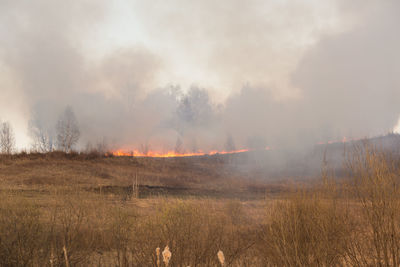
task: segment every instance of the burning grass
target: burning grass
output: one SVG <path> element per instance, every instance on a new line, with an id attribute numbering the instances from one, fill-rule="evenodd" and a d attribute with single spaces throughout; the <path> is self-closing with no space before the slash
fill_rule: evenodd
<path id="1" fill-rule="evenodd" d="M 138 150 L 132 150 L 130 151 L 126 149 L 121 149 L 110 152 L 110 153 L 115 156 L 141 157 L 145 157 L 166 158 L 184 157 L 205 156 L 209 156 L 219 154 L 223 155 L 228 154 L 233 154 L 242 153 L 250 151 L 249 149 L 245 149 L 229 151 L 220 151 L 216 150 L 210 151 L 206 153 L 202 151 L 194 152 L 185 152 L 181 153 L 171 150 L 173 151 L 160 152 L 162 151 L 152 151 L 152 150 L 145 152 L 141 152 Z M 270 148 L 266 148 L 267 151 Z"/>

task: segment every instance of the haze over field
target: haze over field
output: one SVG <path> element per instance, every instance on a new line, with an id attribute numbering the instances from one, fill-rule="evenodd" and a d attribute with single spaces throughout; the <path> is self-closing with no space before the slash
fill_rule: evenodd
<path id="1" fill-rule="evenodd" d="M 95 142 L 104 138 L 115 148 L 136 148 L 146 143 L 155 149 L 165 150 L 174 149 L 179 139 L 186 151 L 224 149 L 227 139 L 231 139 L 237 149 L 255 147 L 295 147 L 322 142 L 383 134 L 393 130 L 400 131 L 400 37 L 398 33 L 400 1 L 348 1 L 342 0 L 320 1 L 313 0 L 295 1 L 240 1 L 128 1 L 60 1 L 42 0 L 27 2 L 8 0 L 0 0 L 0 121 L 10 121 L 15 130 L 18 148 L 30 147 L 28 125 L 32 125 L 53 129 L 59 115 L 68 105 L 74 110 L 80 127 L 81 136 L 79 145 L 82 149 L 88 141 Z"/>

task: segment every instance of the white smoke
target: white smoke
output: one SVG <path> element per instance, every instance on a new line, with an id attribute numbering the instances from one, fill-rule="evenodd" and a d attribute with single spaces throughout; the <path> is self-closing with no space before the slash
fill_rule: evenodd
<path id="1" fill-rule="evenodd" d="M 20 147 L 28 146 L 27 131 L 29 121 L 35 121 L 49 128 L 53 127 L 61 111 L 69 105 L 74 109 L 82 131 L 80 147 L 84 147 L 86 142 L 105 138 L 117 147 L 135 148 L 148 143 L 155 149 L 172 150 L 180 141 L 185 151 L 223 149 L 228 136 L 238 149 L 253 146 L 290 147 L 346 137 L 353 138 L 381 134 L 392 130 L 400 113 L 400 57 L 398 51 L 400 40 L 397 29 L 400 22 L 398 1 L 303 1 L 299 2 L 250 0 L 243 7 L 243 1 L 168 1 L 135 2 L 122 4 L 125 12 L 112 14 L 116 9 L 108 1 L 59 1 L 41 0 L 30 2 L 0 0 L 0 119 L 11 121 L 17 133 L 17 141 Z M 114 46 L 110 45 L 117 34 L 139 36 Z M 110 28 L 109 23 L 120 16 L 124 23 Z"/>

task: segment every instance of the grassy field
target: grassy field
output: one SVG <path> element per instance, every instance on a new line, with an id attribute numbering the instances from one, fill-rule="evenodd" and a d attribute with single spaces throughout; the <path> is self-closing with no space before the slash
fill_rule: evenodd
<path id="1" fill-rule="evenodd" d="M 287 185 L 287 180 L 281 179 L 266 179 L 264 173 L 255 167 L 249 168 L 249 164 L 244 165 L 250 170 L 243 172 L 239 172 L 229 167 L 230 155 L 180 158 L 108 157 L 86 154 L 65 154 L 57 152 L 45 154 L 24 154 L 0 157 L 0 175 L 1 187 L 23 191 L 45 191 L 52 187 L 65 186 L 73 186 L 85 191 L 95 192 L 112 193 L 128 197 L 132 192 L 132 185 L 138 182 L 141 197 L 166 196 L 193 196 L 253 199 L 263 198 L 266 193 L 281 192 Z"/>
<path id="2" fill-rule="evenodd" d="M 56 152 L 47 154 L 22 154 L 0 157 L 0 266 L 166 266 L 162 253 L 167 245 L 172 254 L 167 266 L 221 266 L 219 251 L 224 255 L 224 266 L 397 266 L 400 262 L 400 240 L 399 161 L 391 154 L 365 148 L 355 152 L 347 164 L 348 178 L 334 179 L 330 166 L 322 166 L 319 179 L 298 179 L 291 183 L 269 178 L 257 168 L 246 168 L 246 172 L 227 167 L 234 158 L 217 156 L 209 157 L 160 159 L 156 158 L 109 157 L 90 154 L 65 154 Z"/>

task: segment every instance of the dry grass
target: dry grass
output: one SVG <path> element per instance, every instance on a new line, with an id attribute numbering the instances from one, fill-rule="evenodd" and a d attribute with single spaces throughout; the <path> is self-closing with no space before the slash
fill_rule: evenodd
<path id="1" fill-rule="evenodd" d="M 281 184 L 269 185 L 261 180 L 262 176 L 249 172 L 245 175 L 239 174 L 225 166 L 225 162 L 216 160 L 217 156 L 208 158 L 142 158 L 120 157 L 95 157 L 85 154 L 66 154 L 58 152 L 43 154 L 21 154 L 9 156 L 0 155 L 0 176 L 1 188 L 25 190 L 31 191 L 38 190 L 49 190 L 53 187 L 74 185 L 87 190 L 98 190 L 103 189 L 115 194 L 131 193 L 132 183 L 137 173 L 139 186 L 143 187 L 141 191 L 145 196 L 172 195 L 192 195 L 222 197 L 230 196 L 236 198 L 258 198 L 263 196 L 266 190 L 278 191 L 285 187 Z"/>
<path id="2" fill-rule="evenodd" d="M 230 201 L 200 200 L 186 200 L 157 198 L 144 205 L 145 200 L 134 200 L 129 203 L 96 195 L 64 190 L 60 190 L 44 199 L 31 199 L 20 193 L 3 193 L 1 210 L 0 231 L 0 263 L 7 266 L 48 266 L 52 260 L 53 266 L 66 266 L 64 247 L 67 252 L 70 266 L 156 266 L 157 260 L 154 250 L 167 244 L 172 254 L 168 266 L 213 266 L 218 264 L 217 252 L 221 249 L 225 252 L 231 263 L 242 260 L 241 257 L 253 243 L 254 236 L 249 233 L 255 225 L 239 225 L 225 214 Z M 245 216 L 236 212 L 236 216 Z"/>
<path id="3" fill-rule="evenodd" d="M 158 161 L 149 163 L 148 159 L 84 158 L 78 154 L 67 159 L 61 155 L 12 158 L 1 158 L 0 169 L 2 182 L 0 197 L 0 266 L 203 266 L 399 266 L 400 235 L 399 162 L 396 157 L 366 146 L 357 150 L 348 162 L 349 179 L 339 181 L 334 179 L 325 171 L 320 182 L 306 187 L 295 186 L 271 197 L 233 199 L 224 197 L 223 190 L 228 190 L 222 176 L 213 177 L 216 182 L 207 177 L 206 182 L 221 186 L 221 193 L 218 198 L 204 197 L 187 197 L 149 196 L 131 199 L 132 192 L 103 191 L 89 189 L 100 183 L 132 188 L 132 175 L 138 171 L 143 175 L 139 184 L 147 183 L 162 184 L 161 175 L 171 177 L 187 174 L 193 166 L 193 180 L 183 180 L 188 187 L 202 187 L 194 181 L 215 171 L 212 166 L 201 162 L 187 163 Z M 46 181 L 51 176 L 54 182 L 26 184 L 28 178 L 40 177 Z M 241 191 L 250 186 L 236 181 Z M 162 169 L 162 174 L 155 175 Z"/>

